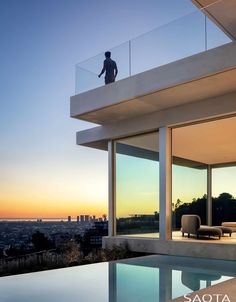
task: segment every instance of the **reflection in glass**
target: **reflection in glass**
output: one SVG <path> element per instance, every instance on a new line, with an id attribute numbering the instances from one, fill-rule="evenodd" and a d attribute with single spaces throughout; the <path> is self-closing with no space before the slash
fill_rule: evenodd
<path id="1" fill-rule="evenodd" d="M 159 161 L 158 132 L 136 136 L 120 140 L 116 142 L 116 205 L 117 227 L 117 234 L 127 235 L 132 234 L 138 235 L 155 233 L 152 235 L 156 237 L 159 230 Z"/>
<path id="2" fill-rule="evenodd" d="M 202 129 L 198 129 L 198 125 L 191 125 L 178 128 L 172 130 L 172 162 L 173 160 L 172 168 L 172 225 L 174 231 L 181 229 L 181 217 L 185 214 L 194 214 L 200 216 L 202 224 L 206 224 L 207 187 L 207 166 L 202 149 L 203 143 L 201 142 L 202 136 Z"/>
<path id="3" fill-rule="evenodd" d="M 220 225 L 223 223 L 232 222 L 234 223 L 230 225 L 234 228 L 236 228 L 236 187 L 235 183 L 236 175 L 236 168 L 235 163 L 230 163 L 231 166 L 216 168 L 213 167 L 212 172 L 212 215 L 213 225 Z M 228 181 L 221 181 L 226 180 Z"/>
<path id="4" fill-rule="evenodd" d="M 182 215 L 187 214 L 195 214 L 200 216 L 202 224 L 206 224 L 206 212 L 207 190 L 207 170 L 187 167 L 175 165 L 173 163 L 172 170 L 172 220 L 173 230 L 180 230 L 181 226 L 181 219 Z"/>
<path id="5" fill-rule="evenodd" d="M 236 117 L 228 117 L 224 118 L 180 127 L 172 130 L 172 153 L 173 157 L 172 174 L 172 181 L 173 223 L 174 229 L 179 229 L 181 216 L 184 214 L 198 214 L 201 218 L 202 224 L 211 223 L 211 216 L 213 226 L 221 225 L 224 222 L 235 222 L 236 204 L 236 191 L 235 186 L 236 164 L 236 142 L 235 138 L 236 128 Z M 206 221 L 206 209 L 209 210 L 208 221 Z"/>

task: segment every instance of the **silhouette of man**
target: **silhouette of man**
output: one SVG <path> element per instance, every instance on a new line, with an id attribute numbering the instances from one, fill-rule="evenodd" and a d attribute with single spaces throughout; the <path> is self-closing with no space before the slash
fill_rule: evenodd
<path id="1" fill-rule="evenodd" d="M 111 57 L 111 53 L 112 52 L 109 51 L 105 52 L 105 57 L 106 59 L 104 61 L 103 67 L 100 74 L 98 75 L 99 79 L 103 73 L 106 72 L 105 75 L 105 84 L 108 84 L 114 82 L 116 77 L 118 73 L 118 71 L 117 66 L 115 61 L 110 58 Z"/>

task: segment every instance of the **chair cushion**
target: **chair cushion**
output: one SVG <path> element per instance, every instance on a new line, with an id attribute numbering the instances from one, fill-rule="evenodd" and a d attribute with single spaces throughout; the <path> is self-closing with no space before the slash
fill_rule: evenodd
<path id="1" fill-rule="evenodd" d="M 231 234 L 233 232 L 232 228 L 224 226 L 215 226 L 213 227 L 221 229 L 222 233 L 225 234 Z"/>
<path id="2" fill-rule="evenodd" d="M 231 228 L 233 232 L 236 232 L 236 222 L 222 222 L 222 226 Z"/>
<path id="3" fill-rule="evenodd" d="M 207 226 L 200 226 L 200 227 L 197 231 L 197 235 L 208 236 L 216 236 L 220 237 L 222 236 L 222 232 L 220 228 Z"/>

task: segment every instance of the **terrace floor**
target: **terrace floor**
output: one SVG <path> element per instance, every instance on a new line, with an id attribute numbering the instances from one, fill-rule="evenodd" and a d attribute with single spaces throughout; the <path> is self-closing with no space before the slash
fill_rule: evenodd
<path id="1" fill-rule="evenodd" d="M 221 237 L 221 239 L 219 239 L 216 237 L 210 237 L 212 238 L 204 237 L 199 238 L 201 239 L 196 239 L 196 237 L 192 236 L 189 239 L 185 234 L 185 237 L 182 237 L 182 233 L 179 231 L 173 231 L 172 234 L 172 239 L 177 241 L 196 242 L 213 243 L 232 244 L 236 244 L 236 232 L 233 232 L 231 236 L 231 237 L 227 234 Z M 145 233 L 143 234 L 139 234 L 125 235 L 121 235 L 124 236 L 132 237 L 147 238 L 159 238 L 159 233 Z"/>
<path id="2" fill-rule="evenodd" d="M 140 234 L 124 235 L 120 235 L 108 237 L 103 237 L 103 248 L 111 248 L 115 245 L 120 246 L 127 246 L 132 251 L 155 254 L 190 257 L 194 257 L 214 259 L 231 260 L 236 261 L 236 231 L 230 238 L 227 234 L 219 239 L 215 237 L 208 238 L 208 237 L 197 239 L 193 236 L 189 238 L 187 237 L 183 237 L 180 231 L 173 232 L 172 240 L 158 240 L 159 234 L 157 233 Z"/>

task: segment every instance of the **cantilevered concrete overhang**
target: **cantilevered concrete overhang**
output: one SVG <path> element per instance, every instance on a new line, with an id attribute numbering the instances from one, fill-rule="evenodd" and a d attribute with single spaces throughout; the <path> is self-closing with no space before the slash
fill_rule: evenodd
<path id="1" fill-rule="evenodd" d="M 232 100 L 234 115 L 218 115 L 209 121 L 208 110 L 199 112 L 204 115 L 207 114 L 207 121 L 201 119 L 201 123 L 188 124 L 184 126 L 182 113 L 178 118 L 178 110 L 176 119 L 181 118 L 181 127 L 178 127 L 176 123 L 168 123 L 175 120 L 168 113 L 163 124 L 169 126 L 174 126 L 172 134 L 172 149 L 173 161 L 175 164 L 198 169 L 206 169 L 206 165 L 211 165 L 211 167 L 217 167 L 236 166 L 236 93 L 234 93 Z M 159 156 L 159 142 L 156 138 L 158 126 L 154 130 L 154 132 L 149 132 L 145 135 L 128 137 L 121 140 L 117 139 L 117 153 L 154 160 L 158 160 Z M 112 133 L 112 128 L 102 126 L 79 133 L 78 140 L 80 144 L 98 149 L 107 150 L 108 139 L 101 139 L 101 135 L 108 135 L 109 131 L 105 131 L 111 129 L 110 135 L 114 137 L 114 133 L 122 132 L 127 135 L 127 132 L 118 123 L 117 128 L 118 130 Z M 225 105 L 222 98 L 222 107 L 215 103 L 217 111 Z M 226 101 L 226 111 L 230 109 L 230 112 L 233 113 Z M 192 114 L 190 111 L 190 116 L 185 115 L 187 119 L 192 118 Z M 88 137 L 83 140 L 87 143 L 81 143 L 84 135 Z M 138 120 L 136 123 L 136 129 L 137 131 Z M 156 120 L 158 124 L 161 121 Z M 143 120 L 141 117 L 141 125 Z M 145 132 L 142 129 L 141 133 Z"/>
<path id="2" fill-rule="evenodd" d="M 202 10 L 202 12 L 208 16 L 227 36 L 233 40 L 236 40 L 236 1 L 234 0 L 192 0 L 192 1 L 196 6 Z"/>
<path id="3" fill-rule="evenodd" d="M 236 91 L 236 42 L 230 43 L 202 53 L 153 69 L 108 85 L 91 90 L 71 97 L 71 117 L 103 125 L 121 121 L 128 120 L 147 114 L 164 110 L 178 106 L 185 105 L 202 100 L 216 97 Z"/>

